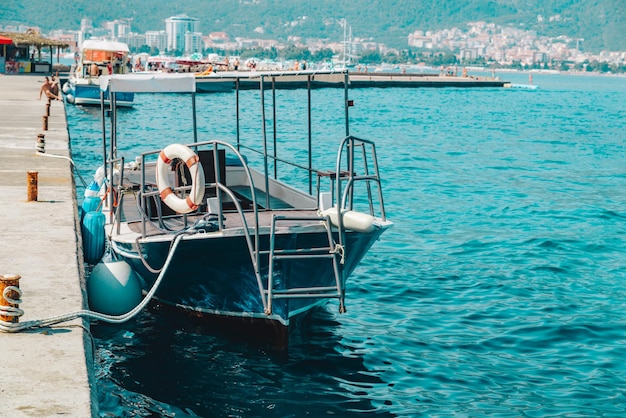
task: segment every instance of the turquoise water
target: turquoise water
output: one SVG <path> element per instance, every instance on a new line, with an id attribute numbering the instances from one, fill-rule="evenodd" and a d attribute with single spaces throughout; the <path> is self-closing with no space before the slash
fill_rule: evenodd
<path id="1" fill-rule="evenodd" d="M 364 416 L 626 416 L 626 125 L 626 78 L 533 74 L 538 90 L 494 89 L 377 89 L 351 91 L 351 134 L 376 140 L 388 216 L 396 224 L 374 247 L 349 281 L 346 314 L 339 315 L 333 302 L 312 317 L 309 325 L 294 335 L 287 353 L 279 353 L 195 327 L 157 311 L 146 311 L 131 323 L 115 326 L 99 324 L 92 327 L 95 343 L 101 416 Z M 141 126 L 126 139 L 165 145 L 175 140 L 187 102 L 177 97 L 168 119 L 154 116 L 165 103 L 163 97 L 141 98 L 136 107 L 120 116 Z M 97 168 L 100 149 L 98 112 L 67 106 L 73 154 L 86 176 Z M 223 122 L 232 109 L 234 94 L 198 96 L 201 138 L 232 135 L 232 127 Z M 319 160 L 343 134 L 337 124 L 317 132 Z M 279 101 L 289 114 L 307 98 L 302 92 L 280 92 Z M 296 142 L 305 126 L 278 125 L 285 142 Z M 336 109 L 328 91 L 317 91 L 313 97 L 325 99 L 324 108 Z M 502 77 L 518 83 L 528 83 L 528 75 L 505 73 Z M 314 119 L 328 123 L 334 111 L 320 111 Z"/>

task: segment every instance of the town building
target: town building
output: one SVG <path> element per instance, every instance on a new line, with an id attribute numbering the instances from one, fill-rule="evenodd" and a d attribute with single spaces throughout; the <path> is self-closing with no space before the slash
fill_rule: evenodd
<path id="1" fill-rule="evenodd" d="M 182 51 L 186 50 L 185 41 L 185 36 L 187 32 L 196 33 L 199 19 L 190 17 L 184 14 L 183 15 L 173 16 L 166 19 L 165 22 L 166 27 L 165 31 L 167 35 L 167 50 L 172 51 Z"/>
<path id="2" fill-rule="evenodd" d="M 159 31 L 148 31 L 145 33 L 146 39 L 146 43 L 149 47 L 158 49 L 160 51 L 164 52 L 167 48 L 167 42 L 168 38 L 167 33 L 163 30 Z"/>

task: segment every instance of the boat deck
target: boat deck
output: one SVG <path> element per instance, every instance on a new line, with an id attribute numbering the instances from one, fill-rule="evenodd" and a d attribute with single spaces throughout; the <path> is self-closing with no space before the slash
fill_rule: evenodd
<path id="1" fill-rule="evenodd" d="M 163 204 L 158 209 L 162 214 L 159 218 L 156 203 L 151 203 L 148 209 L 149 221 L 145 223 L 145 236 L 153 236 L 161 234 L 167 231 L 179 231 L 194 225 L 198 225 L 202 222 L 208 222 L 213 225 L 207 225 L 205 232 L 212 232 L 218 225 L 216 214 L 210 214 L 206 205 L 200 206 L 197 211 L 184 215 L 176 214 Z M 270 201 L 271 209 L 265 208 L 266 196 L 261 190 L 255 189 L 256 195 L 259 230 L 270 230 L 275 215 L 300 219 L 291 221 L 285 220 L 280 223 L 280 227 L 305 226 L 319 224 L 319 216 L 316 208 L 308 208 L 300 209 L 292 207 L 287 203 L 275 197 L 271 197 Z M 126 223 L 131 231 L 138 234 L 142 234 L 143 226 L 141 211 L 136 198 L 127 196 L 123 201 L 121 220 Z M 244 208 L 245 221 L 249 229 L 255 227 L 255 213 L 251 207 L 250 189 L 246 187 L 234 187 L 231 189 L 239 200 L 239 204 Z M 244 228 L 242 218 L 232 202 L 224 201 L 222 210 L 223 228 L 232 230 Z M 310 218 L 310 222 L 303 219 Z"/>
<path id="2" fill-rule="evenodd" d="M 145 223 L 146 227 L 146 236 L 153 236 L 161 234 L 165 231 L 169 231 L 173 232 L 182 230 L 195 224 L 199 225 L 201 221 L 206 220 L 215 227 L 207 226 L 205 232 L 212 232 L 217 229 L 217 216 L 211 217 L 206 213 L 196 213 L 185 215 L 173 215 L 164 217 L 160 220 L 157 218 L 153 218 L 148 222 Z M 316 210 L 264 210 L 258 211 L 259 230 L 268 230 L 272 227 L 273 216 L 278 215 L 288 217 L 311 218 L 311 222 L 299 221 L 283 221 L 280 226 L 300 226 L 313 225 L 319 222 L 319 218 Z M 223 212 L 223 224 L 224 230 L 233 229 L 241 229 L 244 227 L 242 219 L 238 212 Z M 142 220 L 129 222 L 127 224 L 131 231 L 140 234 L 142 233 Z M 250 211 L 244 212 L 247 225 L 250 228 L 254 228 L 255 223 L 254 212 Z"/>

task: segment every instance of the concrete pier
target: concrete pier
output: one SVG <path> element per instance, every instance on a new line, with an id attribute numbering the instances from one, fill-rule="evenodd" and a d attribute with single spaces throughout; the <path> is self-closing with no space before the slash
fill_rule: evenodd
<path id="1" fill-rule="evenodd" d="M 19 287 L 23 293 L 19 307 L 25 311 L 19 322 L 48 318 L 80 310 L 86 307 L 82 254 L 71 165 L 68 160 L 48 155 L 69 157 L 69 138 L 63 101 L 52 101 L 46 129 L 44 117 L 47 112 L 47 97 L 37 100 L 43 76 L 31 75 L 0 75 L 0 276 L 13 274 L 21 276 Z M 94 357 L 88 322 L 80 319 L 50 327 L 17 333 L 0 333 L 0 417 L 34 417 L 55 416 L 86 417 L 97 416 L 97 394 L 93 372 Z M 42 133 L 45 138 L 45 156 L 37 155 L 37 139 Z M 35 195 L 28 187 L 29 172 L 36 172 L 37 185 Z"/>
<path id="2" fill-rule="evenodd" d="M 491 77 L 480 77 L 468 76 L 460 77 L 451 75 L 447 76 L 420 74 L 388 73 L 350 73 L 350 88 L 443 88 L 447 87 L 458 88 L 497 88 L 504 87 L 510 82 Z"/>

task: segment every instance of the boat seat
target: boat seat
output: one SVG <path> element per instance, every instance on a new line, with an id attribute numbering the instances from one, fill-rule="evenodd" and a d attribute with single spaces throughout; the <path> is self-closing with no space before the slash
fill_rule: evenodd
<path id="1" fill-rule="evenodd" d="M 205 180 L 205 184 L 216 183 L 213 150 L 198 150 L 197 154 L 203 169 Z M 226 163 L 225 150 L 218 150 L 218 156 L 219 172 L 221 183 L 226 184 Z M 215 187 L 206 187 L 205 198 L 210 197 L 215 197 L 216 195 Z M 189 172 L 185 170 L 184 175 L 186 184 L 191 184 L 191 180 Z M 182 179 L 178 177 L 178 172 L 177 174 L 177 180 L 176 184 L 179 185 L 183 184 Z"/>
<path id="2" fill-rule="evenodd" d="M 237 186 L 231 188 L 236 194 L 239 198 L 246 201 L 250 206 L 252 202 L 252 198 L 249 186 Z M 270 203 L 271 209 L 289 209 L 293 207 L 284 201 L 276 197 L 270 195 Z M 264 209 L 269 209 L 265 207 L 266 201 L 266 193 L 260 190 L 255 188 L 255 195 L 257 206 Z"/>

